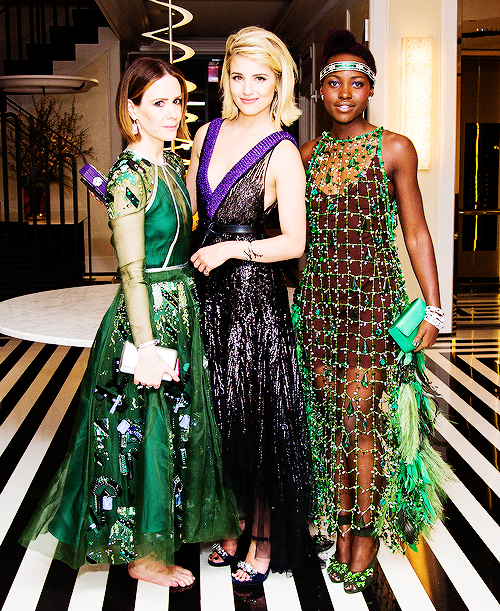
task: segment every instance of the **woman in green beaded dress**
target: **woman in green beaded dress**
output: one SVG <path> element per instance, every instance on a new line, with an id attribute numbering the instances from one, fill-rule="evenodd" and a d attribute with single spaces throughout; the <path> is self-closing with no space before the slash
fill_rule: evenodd
<path id="1" fill-rule="evenodd" d="M 239 530 L 235 498 L 225 484 L 221 466 L 221 442 L 213 411 L 206 356 L 202 345 L 197 306 L 193 298 L 192 270 L 188 266 L 192 220 L 190 204 L 183 178 L 183 162 L 175 154 L 163 152 L 164 142 L 188 135 L 185 120 L 187 93 L 185 80 L 176 68 L 160 59 L 141 57 L 130 64 L 121 78 L 116 100 L 116 118 L 128 145 L 109 172 L 106 200 L 122 284 L 96 335 L 81 389 L 81 400 L 68 453 L 20 541 L 76 567 L 89 563 L 128 563 L 130 576 L 170 587 L 189 586 L 195 580 L 190 571 L 174 565 L 174 552 L 182 543 L 205 541 L 238 536 Z M 139 352 L 133 376 L 119 372 L 120 357 L 125 340 L 133 341 Z M 156 344 L 177 350 L 179 369 L 177 374 L 158 354 Z M 171 376 L 171 381 L 162 381 L 165 374 Z"/>
<path id="2" fill-rule="evenodd" d="M 313 451 L 316 507 L 314 516 L 318 525 L 325 525 L 330 534 L 338 530 L 337 547 L 328 567 L 329 576 L 349 593 L 359 592 L 371 583 L 380 536 L 394 549 L 414 545 L 440 513 L 443 482 L 451 473 L 429 443 L 435 406 L 423 393 L 423 348 L 433 345 L 443 321 L 433 247 L 425 219 L 417 178 L 417 156 L 413 145 L 406 137 L 373 126 L 362 116 L 374 91 L 376 67 L 372 54 L 346 30 L 333 30 L 326 39 L 320 78 L 322 99 L 333 120 L 332 130 L 300 147 L 307 174 L 308 217 L 311 237 L 307 262 L 293 307 Z M 387 332 L 390 324 L 409 304 L 395 242 L 395 228 L 399 216 L 410 258 L 428 308 L 417 334 L 413 356 L 403 356 Z"/>

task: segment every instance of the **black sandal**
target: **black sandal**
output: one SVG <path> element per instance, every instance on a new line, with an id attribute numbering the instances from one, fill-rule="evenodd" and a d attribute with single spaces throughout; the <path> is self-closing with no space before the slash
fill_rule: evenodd
<path id="1" fill-rule="evenodd" d="M 342 583 L 348 574 L 349 572 L 349 563 L 343 563 L 337 560 L 334 553 L 330 560 L 327 570 L 327 573 L 330 579 L 334 583 Z M 352 525 L 351 513 L 346 515 L 339 515 L 337 521 L 337 526 L 346 525 Z M 338 529 L 339 536 L 342 536 L 343 530 Z"/>
<path id="2" fill-rule="evenodd" d="M 232 577 L 232 583 L 245 586 L 250 586 L 262 584 L 267 578 L 269 574 L 270 570 L 270 564 L 265 573 L 261 573 L 256 570 L 250 563 L 239 561 L 237 565 L 237 568 L 244 571 L 251 579 L 242 581 Z M 270 542 L 270 537 L 260 537 L 251 535 L 251 538 L 253 541 Z"/>
<path id="3" fill-rule="evenodd" d="M 365 570 L 357 572 L 352 572 L 349 570 L 344 580 L 344 589 L 346 593 L 351 594 L 361 592 L 367 588 L 372 583 L 373 579 L 374 570 L 380 545 L 379 537 L 375 537 L 376 549 L 372 558 Z M 373 526 L 369 525 L 359 529 L 353 533 L 355 536 L 366 537 L 374 537 L 376 531 L 374 530 Z"/>
<path id="4" fill-rule="evenodd" d="M 237 552 L 233 555 L 229 554 L 222 546 L 220 543 L 215 543 L 212 547 L 213 552 L 217 553 L 220 558 L 221 558 L 222 562 L 218 562 L 210 559 L 210 556 L 208 559 L 208 565 L 215 567 L 222 567 L 229 566 L 237 561 Z"/>

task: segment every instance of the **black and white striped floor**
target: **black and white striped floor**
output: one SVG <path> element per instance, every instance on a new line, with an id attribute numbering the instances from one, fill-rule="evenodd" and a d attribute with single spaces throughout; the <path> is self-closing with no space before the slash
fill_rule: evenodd
<path id="1" fill-rule="evenodd" d="M 500 326 L 500 296 L 497 292 L 493 294 L 465 295 L 458 296 L 457 303 L 457 326 L 460 328 L 481 328 L 495 326 Z"/>
<path id="2" fill-rule="evenodd" d="M 206 562 L 208 547 L 191 546 L 181 549 L 179 561 L 197 575 L 196 585 L 189 591 L 169 594 L 167 589 L 129 579 L 125 567 L 87 566 L 77 571 L 18 545 L 17 540 L 65 452 L 76 406 L 78 388 L 88 356 L 88 349 L 59 347 L 0 337 L 0 608 L 4 611 L 156 611 L 162 610 L 203 611 L 263 610 L 276 611 L 423 611 L 500 610 L 500 456 L 500 330 L 497 301 L 496 324 L 490 319 L 491 328 L 460 329 L 453 339 L 442 339 L 426 354 L 429 376 L 442 395 L 441 408 L 450 420 L 439 417 L 437 423 L 441 449 L 455 469 L 458 481 L 450 487 L 446 521 L 437 524 L 430 539 L 423 541 L 417 554 L 411 553 L 404 557 L 381 548 L 374 584 L 364 594 L 346 595 L 340 585 L 334 585 L 319 568 L 291 576 L 272 574 L 261 588 L 252 593 L 233 591 L 229 569 L 209 568 Z M 462 307 L 477 308 L 468 301 Z"/>

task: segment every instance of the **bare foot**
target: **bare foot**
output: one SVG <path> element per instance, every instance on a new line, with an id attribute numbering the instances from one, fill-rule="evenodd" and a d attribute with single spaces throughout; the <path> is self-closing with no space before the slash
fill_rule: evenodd
<path id="1" fill-rule="evenodd" d="M 246 557 L 245 562 L 250 564 L 257 572 L 262 573 L 266 573 L 269 566 L 270 560 L 268 559 L 255 558 L 256 548 L 256 543 L 252 540 Z M 231 575 L 237 580 L 243 583 L 251 579 L 250 575 L 246 572 L 241 569 L 239 569 Z"/>
<path id="2" fill-rule="evenodd" d="M 232 556 L 236 554 L 237 549 L 238 539 L 227 539 L 220 542 L 222 547 L 226 552 Z M 214 550 L 209 556 L 209 560 L 217 564 L 222 564 L 223 560 L 219 554 Z"/>
<path id="3" fill-rule="evenodd" d="M 190 571 L 179 566 L 174 565 L 170 566 L 165 566 L 147 557 L 145 558 L 137 559 L 128 565 L 128 570 L 129 574 L 132 578 L 145 581 L 167 587 L 186 587 L 190 585 L 194 582 L 195 578 Z"/>

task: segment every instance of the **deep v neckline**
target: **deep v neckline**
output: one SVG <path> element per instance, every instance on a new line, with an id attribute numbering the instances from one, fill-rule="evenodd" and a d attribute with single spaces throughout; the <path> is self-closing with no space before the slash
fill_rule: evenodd
<path id="1" fill-rule="evenodd" d="M 213 190 L 208 182 L 208 171 L 215 145 L 224 119 L 218 118 L 210 123 L 201 152 L 197 178 L 200 190 L 206 203 L 207 214 L 211 218 L 230 190 L 243 175 L 260 159 L 282 140 L 288 139 L 296 144 L 294 139 L 286 132 L 282 131 L 274 132 L 260 141 L 233 165 Z"/>
<path id="2" fill-rule="evenodd" d="M 259 141 L 240 158 L 237 162 L 233 164 L 218 183 L 213 190 L 211 186 L 208 177 L 209 169 L 215 147 L 224 119 L 219 119 L 217 127 L 214 131 L 213 143 L 208 152 L 208 161 L 206 171 L 206 176 L 207 184 L 211 194 L 215 193 L 223 181 L 226 176 L 238 170 L 240 166 L 245 166 L 245 162 L 247 158 L 251 157 L 255 150 L 260 148 L 266 141 L 280 132 L 273 132 Z"/>

